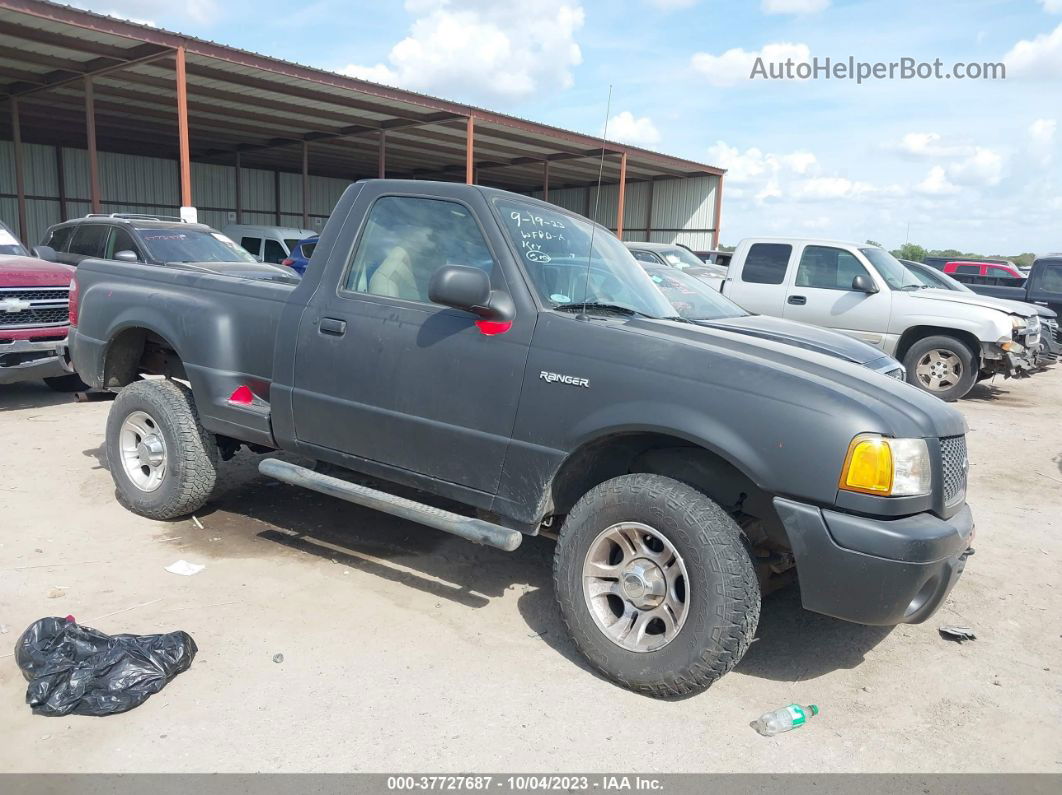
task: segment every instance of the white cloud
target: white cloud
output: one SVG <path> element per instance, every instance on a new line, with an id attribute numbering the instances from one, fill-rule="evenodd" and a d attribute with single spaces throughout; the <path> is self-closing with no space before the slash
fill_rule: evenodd
<path id="1" fill-rule="evenodd" d="M 1062 0 L 1039 0 L 1043 6 L 1045 11 L 1049 13 L 1062 13 Z"/>
<path id="2" fill-rule="evenodd" d="M 1035 144 L 1046 146 L 1050 146 L 1053 142 L 1057 126 L 1057 121 L 1053 119 L 1038 119 L 1031 124 L 1029 128 L 1029 136 Z"/>
<path id="3" fill-rule="evenodd" d="M 749 79 L 757 59 L 762 58 L 766 67 L 773 63 L 782 63 L 790 59 L 795 63 L 811 62 L 810 48 L 806 44 L 780 42 L 767 44 L 758 51 L 749 51 L 739 48 L 733 48 L 718 55 L 703 52 L 695 53 L 691 59 L 691 66 L 714 86 L 729 86 Z"/>
<path id="4" fill-rule="evenodd" d="M 761 7 L 764 13 L 771 14 L 811 14 L 820 12 L 829 6 L 829 0 L 762 0 Z"/>
<path id="5" fill-rule="evenodd" d="M 931 168 L 928 174 L 921 182 L 916 185 L 915 190 L 920 193 L 927 195 L 934 196 L 950 195 L 958 192 L 960 189 L 949 181 L 945 169 L 939 165 Z"/>
<path id="6" fill-rule="evenodd" d="M 607 127 L 607 135 L 608 139 L 619 142 L 627 143 L 637 146 L 649 146 L 659 143 L 661 136 L 657 128 L 648 116 L 636 117 L 629 111 L 624 111 L 610 118 Z"/>
<path id="7" fill-rule="evenodd" d="M 1050 33 L 1042 34 L 1031 40 L 1020 40 L 1003 58 L 1008 77 L 1025 76 L 1034 79 L 1048 80 L 1062 78 L 1062 23 Z"/>
<path id="8" fill-rule="evenodd" d="M 91 3 L 82 0 L 71 3 L 78 7 L 141 24 L 156 26 L 153 20 L 160 17 L 186 19 L 199 23 L 205 23 L 216 21 L 219 10 L 216 0 L 185 0 L 175 3 L 170 0 L 111 0 L 105 3 Z"/>
<path id="9" fill-rule="evenodd" d="M 955 143 L 949 143 L 938 133 L 911 132 L 904 135 L 896 148 L 903 154 L 915 157 L 949 157 L 968 156 L 973 153 L 973 148 L 967 145 Z"/>
<path id="10" fill-rule="evenodd" d="M 798 181 L 793 185 L 792 196 L 798 200 L 818 201 L 826 200 L 860 198 L 876 192 L 876 188 L 868 182 L 850 180 L 844 177 L 819 177 Z"/>
<path id="11" fill-rule="evenodd" d="M 1004 159 L 1001 154 L 988 148 L 976 147 L 974 152 L 970 157 L 946 167 L 948 177 L 954 184 L 976 187 L 991 187 L 999 184 L 1002 178 L 1004 169 Z"/>
<path id="12" fill-rule="evenodd" d="M 728 184 L 749 184 L 759 182 L 767 182 L 761 187 L 769 187 L 771 196 L 779 190 L 775 177 L 784 172 L 800 175 L 807 175 L 817 166 L 817 158 L 813 153 L 801 150 L 783 154 L 767 153 L 755 147 L 750 147 L 743 152 L 719 140 L 708 149 L 708 163 L 727 169 L 726 179 Z"/>
<path id="13" fill-rule="evenodd" d="M 529 97 L 540 91 L 552 92 L 573 85 L 572 68 L 581 63 L 582 55 L 574 36 L 584 23 L 584 12 L 576 0 L 538 0 L 532 16 L 527 13 L 527 6 L 481 0 L 406 0 L 406 11 L 417 16 L 407 37 L 392 46 L 386 62 L 368 66 L 352 64 L 340 70 L 344 74 L 409 89 L 488 102 L 511 102 Z"/>

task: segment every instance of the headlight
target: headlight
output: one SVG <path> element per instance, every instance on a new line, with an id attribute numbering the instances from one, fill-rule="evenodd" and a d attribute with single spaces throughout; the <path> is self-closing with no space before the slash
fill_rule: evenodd
<path id="1" fill-rule="evenodd" d="M 843 490 L 886 496 L 912 496 L 928 494 L 931 489 L 931 471 L 927 445 L 924 439 L 899 439 L 887 438 L 872 434 L 862 434 L 853 439 L 846 457 L 838 486 Z"/>
<path id="2" fill-rule="evenodd" d="M 1017 341 L 1011 340 L 1004 337 L 999 340 L 997 344 L 1001 349 L 1007 352 L 1019 354 L 1025 352 L 1025 347 Z"/>

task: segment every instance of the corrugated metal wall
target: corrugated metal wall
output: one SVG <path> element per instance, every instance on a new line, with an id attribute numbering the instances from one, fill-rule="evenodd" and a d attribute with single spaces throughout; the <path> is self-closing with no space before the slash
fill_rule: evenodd
<path id="1" fill-rule="evenodd" d="M 179 214 L 179 190 L 177 164 L 174 160 L 100 151 L 99 156 L 102 208 L 104 212 L 144 213 L 175 216 Z M 30 246 L 40 241 L 47 227 L 61 221 L 56 147 L 25 143 L 23 147 L 28 239 Z M 192 190 L 200 221 L 218 229 L 236 222 L 235 166 L 192 163 Z M 246 224 L 276 225 L 276 177 L 273 171 L 243 168 L 241 172 L 242 221 Z M 80 149 L 62 148 L 66 219 L 90 213 L 87 151 Z M 342 179 L 311 176 L 309 182 L 310 227 L 319 230 L 349 183 Z M 0 140 L 0 218 L 18 234 L 18 219 L 12 141 Z M 302 225 L 302 175 L 283 173 L 279 175 L 281 225 L 298 227 Z"/>
<path id="2" fill-rule="evenodd" d="M 696 249 L 710 249 L 719 177 L 705 176 L 692 178 L 659 180 L 652 182 L 628 182 L 625 195 L 624 239 L 679 242 Z M 179 186 L 176 160 L 102 152 L 98 153 L 103 211 L 177 215 L 179 211 Z M 277 189 L 279 185 L 280 225 L 297 227 L 302 225 L 302 182 L 299 174 L 241 168 L 242 221 L 246 224 L 277 224 Z M 55 146 L 24 144 L 28 239 L 31 245 L 39 241 L 48 226 L 60 221 L 57 156 Z M 192 163 L 193 196 L 202 222 L 219 229 L 236 222 L 235 166 Z M 599 223 L 615 230 L 618 195 L 617 185 L 605 185 L 600 188 L 570 188 L 551 190 L 549 201 L 572 211 L 594 217 Z M 62 154 L 67 218 L 82 216 L 90 211 L 87 151 L 63 147 Z M 311 175 L 309 185 L 310 227 L 320 229 L 349 182 L 339 179 Z M 0 218 L 18 233 L 13 148 L 11 141 L 0 141 Z"/>
<path id="3" fill-rule="evenodd" d="M 719 183 L 719 177 L 707 176 L 693 178 L 660 180 L 653 182 L 651 191 L 649 182 L 629 182 L 625 189 L 624 240 L 670 243 L 678 242 L 697 250 L 706 250 L 712 247 L 715 206 Z M 618 205 L 618 185 L 604 185 L 599 191 L 594 187 L 550 190 L 548 201 L 569 210 L 592 217 L 599 223 L 615 231 Z M 535 191 L 532 196 L 542 199 L 542 191 Z M 649 219 L 650 199 L 653 213 Z"/>

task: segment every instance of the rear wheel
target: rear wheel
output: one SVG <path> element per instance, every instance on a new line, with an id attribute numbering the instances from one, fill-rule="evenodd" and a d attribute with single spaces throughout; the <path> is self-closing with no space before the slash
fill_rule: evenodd
<path id="1" fill-rule="evenodd" d="M 686 484 L 659 475 L 635 474 L 615 478 L 592 489 L 575 505 L 563 526 L 555 554 L 555 587 L 562 614 L 577 647 L 600 673 L 630 690 L 656 697 L 674 697 L 700 693 L 735 666 L 750 645 L 759 617 L 760 595 L 753 565 L 739 528 L 730 516 L 705 495 Z"/>
<path id="2" fill-rule="evenodd" d="M 961 341 L 953 337 L 938 335 L 924 338 L 914 343 L 903 358 L 908 382 L 946 401 L 954 401 L 966 395 L 978 380 L 978 365 L 971 350 Z"/>
<path id="3" fill-rule="evenodd" d="M 189 514 L 202 506 L 213 492 L 219 456 L 215 437 L 201 426 L 190 389 L 172 380 L 143 380 L 125 387 L 115 399 L 108 417 L 106 443 L 108 463 L 120 503 L 134 512 L 153 519 L 164 520 Z"/>

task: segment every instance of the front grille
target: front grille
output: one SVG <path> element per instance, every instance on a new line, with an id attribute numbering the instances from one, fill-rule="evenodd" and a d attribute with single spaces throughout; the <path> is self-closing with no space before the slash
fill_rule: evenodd
<path id="1" fill-rule="evenodd" d="M 68 321 L 68 287 L 59 288 L 0 288 L 0 329 L 44 327 L 65 325 Z"/>
<path id="2" fill-rule="evenodd" d="M 67 287 L 57 287 L 53 288 L 0 288 L 0 301 L 10 298 L 26 301 L 34 301 L 51 302 L 67 300 L 69 291 Z"/>
<path id="3" fill-rule="evenodd" d="M 965 498 L 968 464 L 966 441 L 964 436 L 940 438 L 945 506 L 951 506 Z"/>
<path id="4" fill-rule="evenodd" d="M 1060 328 L 1058 321 L 1054 319 L 1048 319 L 1043 321 L 1045 334 L 1052 337 L 1060 344 L 1062 344 L 1062 328 Z"/>

